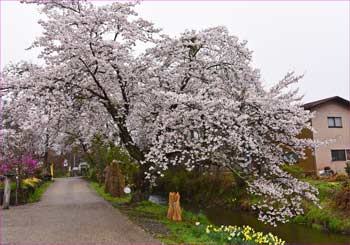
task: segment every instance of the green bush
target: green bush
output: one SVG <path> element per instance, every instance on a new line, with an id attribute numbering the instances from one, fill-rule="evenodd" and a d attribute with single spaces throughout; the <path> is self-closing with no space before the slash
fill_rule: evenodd
<path id="1" fill-rule="evenodd" d="M 97 136 L 94 140 L 91 148 L 89 154 L 86 154 L 85 159 L 89 164 L 91 170 L 93 171 L 89 172 L 89 177 L 93 180 L 103 181 L 102 175 L 98 176 L 98 174 L 102 174 L 106 166 L 114 160 L 120 161 L 120 167 L 122 172 L 126 179 L 126 184 L 132 184 L 133 178 L 138 171 L 138 167 L 129 155 L 126 150 L 121 147 L 117 147 L 111 142 L 106 144 Z"/>
<path id="2" fill-rule="evenodd" d="M 97 176 L 96 168 L 95 167 L 91 167 L 89 170 L 88 174 L 88 178 L 93 181 L 98 181 Z"/>
<path id="3" fill-rule="evenodd" d="M 42 180 L 35 178 L 28 178 L 22 180 L 18 190 L 18 204 L 24 204 L 39 201 L 42 195 L 45 191 L 47 187 L 51 184 L 51 181 L 47 182 L 43 182 Z M 16 184 L 13 180 L 11 183 L 11 192 L 10 203 L 11 205 L 15 205 L 16 199 Z M 0 186 L 0 191 L 2 191 L 3 186 Z"/>
<path id="4" fill-rule="evenodd" d="M 337 176 L 336 174 L 335 181 L 345 181 L 349 179 L 349 177 L 347 175 L 343 174 L 338 174 Z"/>
<path id="5" fill-rule="evenodd" d="M 331 199 L 333 194 L 338 190 L 341 188 L 341 182 L 331 182 L 323 180 L 307 180 L 307 182 L 308 182 L 317 188 L 319 192 L 319 196 L 318 196 L 321 202 L 323 201 L 327 201 Z"/>
<path id="6" fill-rule="evenodd" d="M 337 232 L 335 231 L 339 230 L 339 227 L 342 227 L 342 223 L 341 220 L 337 219 L 330 219 L 329 222 L 328 226 L 329 226 L 330 231 L 332 231 Z"/>
<path id="7" fill-rule="evenodd" d="M 296 165 L 287 165 L 287 164 L 283 166 L 283 170 L 287 172 L 293 176 L 294 177 L 299 179 L 304 178 L 305 178 L 305 174 L 303 169 L 300 166 Z"/>
<path id="8" fill-rule="evenodd" d="M 16 190 L 16 183 L 13 181 L 12 180 L 10 184 L 11 190 L 11 192 Z M 4 183 L 2 182 L 0 182 L 0 190 L 4 190 Z"/>
<path id="9" fill-rule="evenodd" d="M 319 192 L 320 203 L 323 208 L 318 208 L 317 206 L 310 204 L 306 205 L 305 215 L 296 216 L 293 220 L 294 223 L 306 223 L 311 226 L 317 229 L 321 229 L 326 231 L 339 232 L 350 233 L 350 221 L 349 217 L 350 213 L 348 212 L 349 208 L 345 209 L 347 205 L 344 205 L 344 201 L 346 204 L 348 199 L 345 189 L 349 188 L 350 184 L 350 180 L 344 183 L 338 182 L 331 182 L 319 180 L 306 180 L 314 186 L 318 188 Z M 334 202 L 338 201 L 339 206 L 340 207 Z"/>
<path id="10" fill-rule="evenodd" d="M 346 181 L 340 190 L 336 192 L 334 201 L 337 209 L 344 211 L 350 210 L 350 181 Z"/>
<path id="11" fill-rule="evenodd" d="M 350 188 L 350 180 L 345 181 L 347 182 L 342 183 L 341 187 L 344 188 Z"/>
<path id="12" fill-rule="evenodd" d="M 182 201 L 191 203 L 197 205 L 202 206 L 221 205 L 232 204 L 232 200 L 235 200 L 242 191 L 237 189 L 235 194 L 234 185 L 234 179 L 231 174 L 225 173 L 214 174 L 209 172 L 189 172 L 183 169 L 173 169 L 165 172 L 164 177 L 157 180 L 157 185 L 154 190 L 154 191 L 159 193 L 180 192 Z"/>
<path id="13" fill-rule="evenodd" d="M 306 216 L 301 215 L 299 215 L 297 216 L 293 219 L 294 224 L 295 223 L 307 223 L 307 219 Z"/>
<path id="14" fill-rule="evenodd" d="M 346 162 L 345 171 L 348 175 L 350 178 L 350 161 L 348 161 Z"/>

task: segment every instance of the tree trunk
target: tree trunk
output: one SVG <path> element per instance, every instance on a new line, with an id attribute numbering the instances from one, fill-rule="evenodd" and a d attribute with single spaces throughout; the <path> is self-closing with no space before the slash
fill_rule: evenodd
<path id="1" fill-rule="evenodd" d="M 45 146 L 44 158 L 43 161 L 44 159 L 43 174 L 44 176 L 49 175 L 50 175 L 49 157 L 49 135 L 47 134 L 46 133 Z"/>
<path id="2" fill-rule="evenodd" d="M 132 196 L 131 203 L 137 203 L 143 201 L 148 200 L 150 195 L 150 183 L 145 177 L 145 172 L 148 171 L 149 165 L 149 164 L 144 163 L 146 164 L 140 165 L 140 167 L 139 172 L 136 174 L 134 182 L 135 182 L 136 189 Z"/>
<path id="3" fill-rule="evenodd" d="M 10 179 L 7 175 L 5 178 L 5 182 L 4 195 L 3 205 L 3 209 L 8 209 L 10 205 L 10 196 L 11 192 Z"/>
<path id="4" fill-rule="evenodd" d="M 139 173 L 135 177 L 135 183 L 136 189 L 133 195 L 131 202 L 134 203 L 140 202 L 144 200 L 148 200 L 150 193 L 150 185 L 149 181 L 145 177 L 145 172 L 148 171 L 150 165 L 146 163 L 140 164 L 145 160 L 145 156 L 143 151 L 135 144 L 127 127 L 126 126 L 126 120 L 125 116 L 120 116 L 117 109 L 112 105 L 114 104 L 110 103 L 105 104 L 106 108 L 109 112 L 116 123 L 118 127 L 119 131 L 119 136 L 121 141 L 131 157 L 138 162 L 139 166 Z"/>

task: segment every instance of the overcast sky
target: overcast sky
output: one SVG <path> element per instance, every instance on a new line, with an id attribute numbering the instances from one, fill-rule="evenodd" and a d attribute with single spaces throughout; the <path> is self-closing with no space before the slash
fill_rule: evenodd
<path id="1" fill-rule="evenodd" d="M 141 17 L 152 21 L 166 33 L 176 35 L 187 29 L 201 29 L 212 26 L 223 25 L 227 27 L 231 33 L 243 40 L 248 40 L 248 47 L 254 51 L 253 56 L 254 66 L 260 69 L 264 83 L 268 86 L 278 81 L 289 71 L 293 70 L 300 74 L 306 74 L 300 85 L 301 93 L 305 95 L 304 101 L 307 102 L 337 95 L 349 99 L 349 28 L 349 2 L 273 2 L 201 1 L 190 2 L 180 1 L 146 1 L 136 8 Z M 1 7 L 1 67 L 10 62 L 16 62 L 24 59 L 37 62 L 37 51 L 24 51 L 41 31 L 37 22 L 40 16 L 35 6 L 21 4 L 15 1 L 0 1 Z"/>

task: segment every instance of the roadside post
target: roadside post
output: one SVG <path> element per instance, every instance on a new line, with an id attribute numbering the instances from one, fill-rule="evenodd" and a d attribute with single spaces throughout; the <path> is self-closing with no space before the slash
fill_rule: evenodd
<path id="1" fill-rule="evenodd" d="M 51 180 L 52 182 L 54 179 L 54 166 L 53 162 L 50 166 Z"/>
<path id="2" fill-rule="evenodd" d="M 8 173 L 3 176 L 5 176 L 4 185 L 4 196 L 3 205 L 3 209 L 9 209 L 10 205 L 11 186 L 11 177 L 15 176 L 13 175 L 15 174 Z"/>
<path id="3" fill-rule="evenodd" d="M 16 171 L 16 177 L 15 175 L 16 180 L 16 184 L 15 197 L 15 204 L 17 207 L 18 203 L 18 197 L 19 181 L 19 170 L 17 166 Z"/>

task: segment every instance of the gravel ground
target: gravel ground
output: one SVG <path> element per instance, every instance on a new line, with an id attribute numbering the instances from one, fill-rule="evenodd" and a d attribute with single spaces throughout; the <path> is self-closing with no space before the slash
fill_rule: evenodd
<path id="1" fill-rule="evenodd" d="M 43 196 L 41 201 L 37 203 L 14 207 L 8 210 L 1 210 L 1 244 L 110 244 L 158 244 L 161 243 L 153 238 L 139 227 L 131 222 L 127 217 L 114 208 L 100 197 L 89 187 L 87 182 L 79 178 L 65 178 L 63 179 L 56 179 Z"/>

